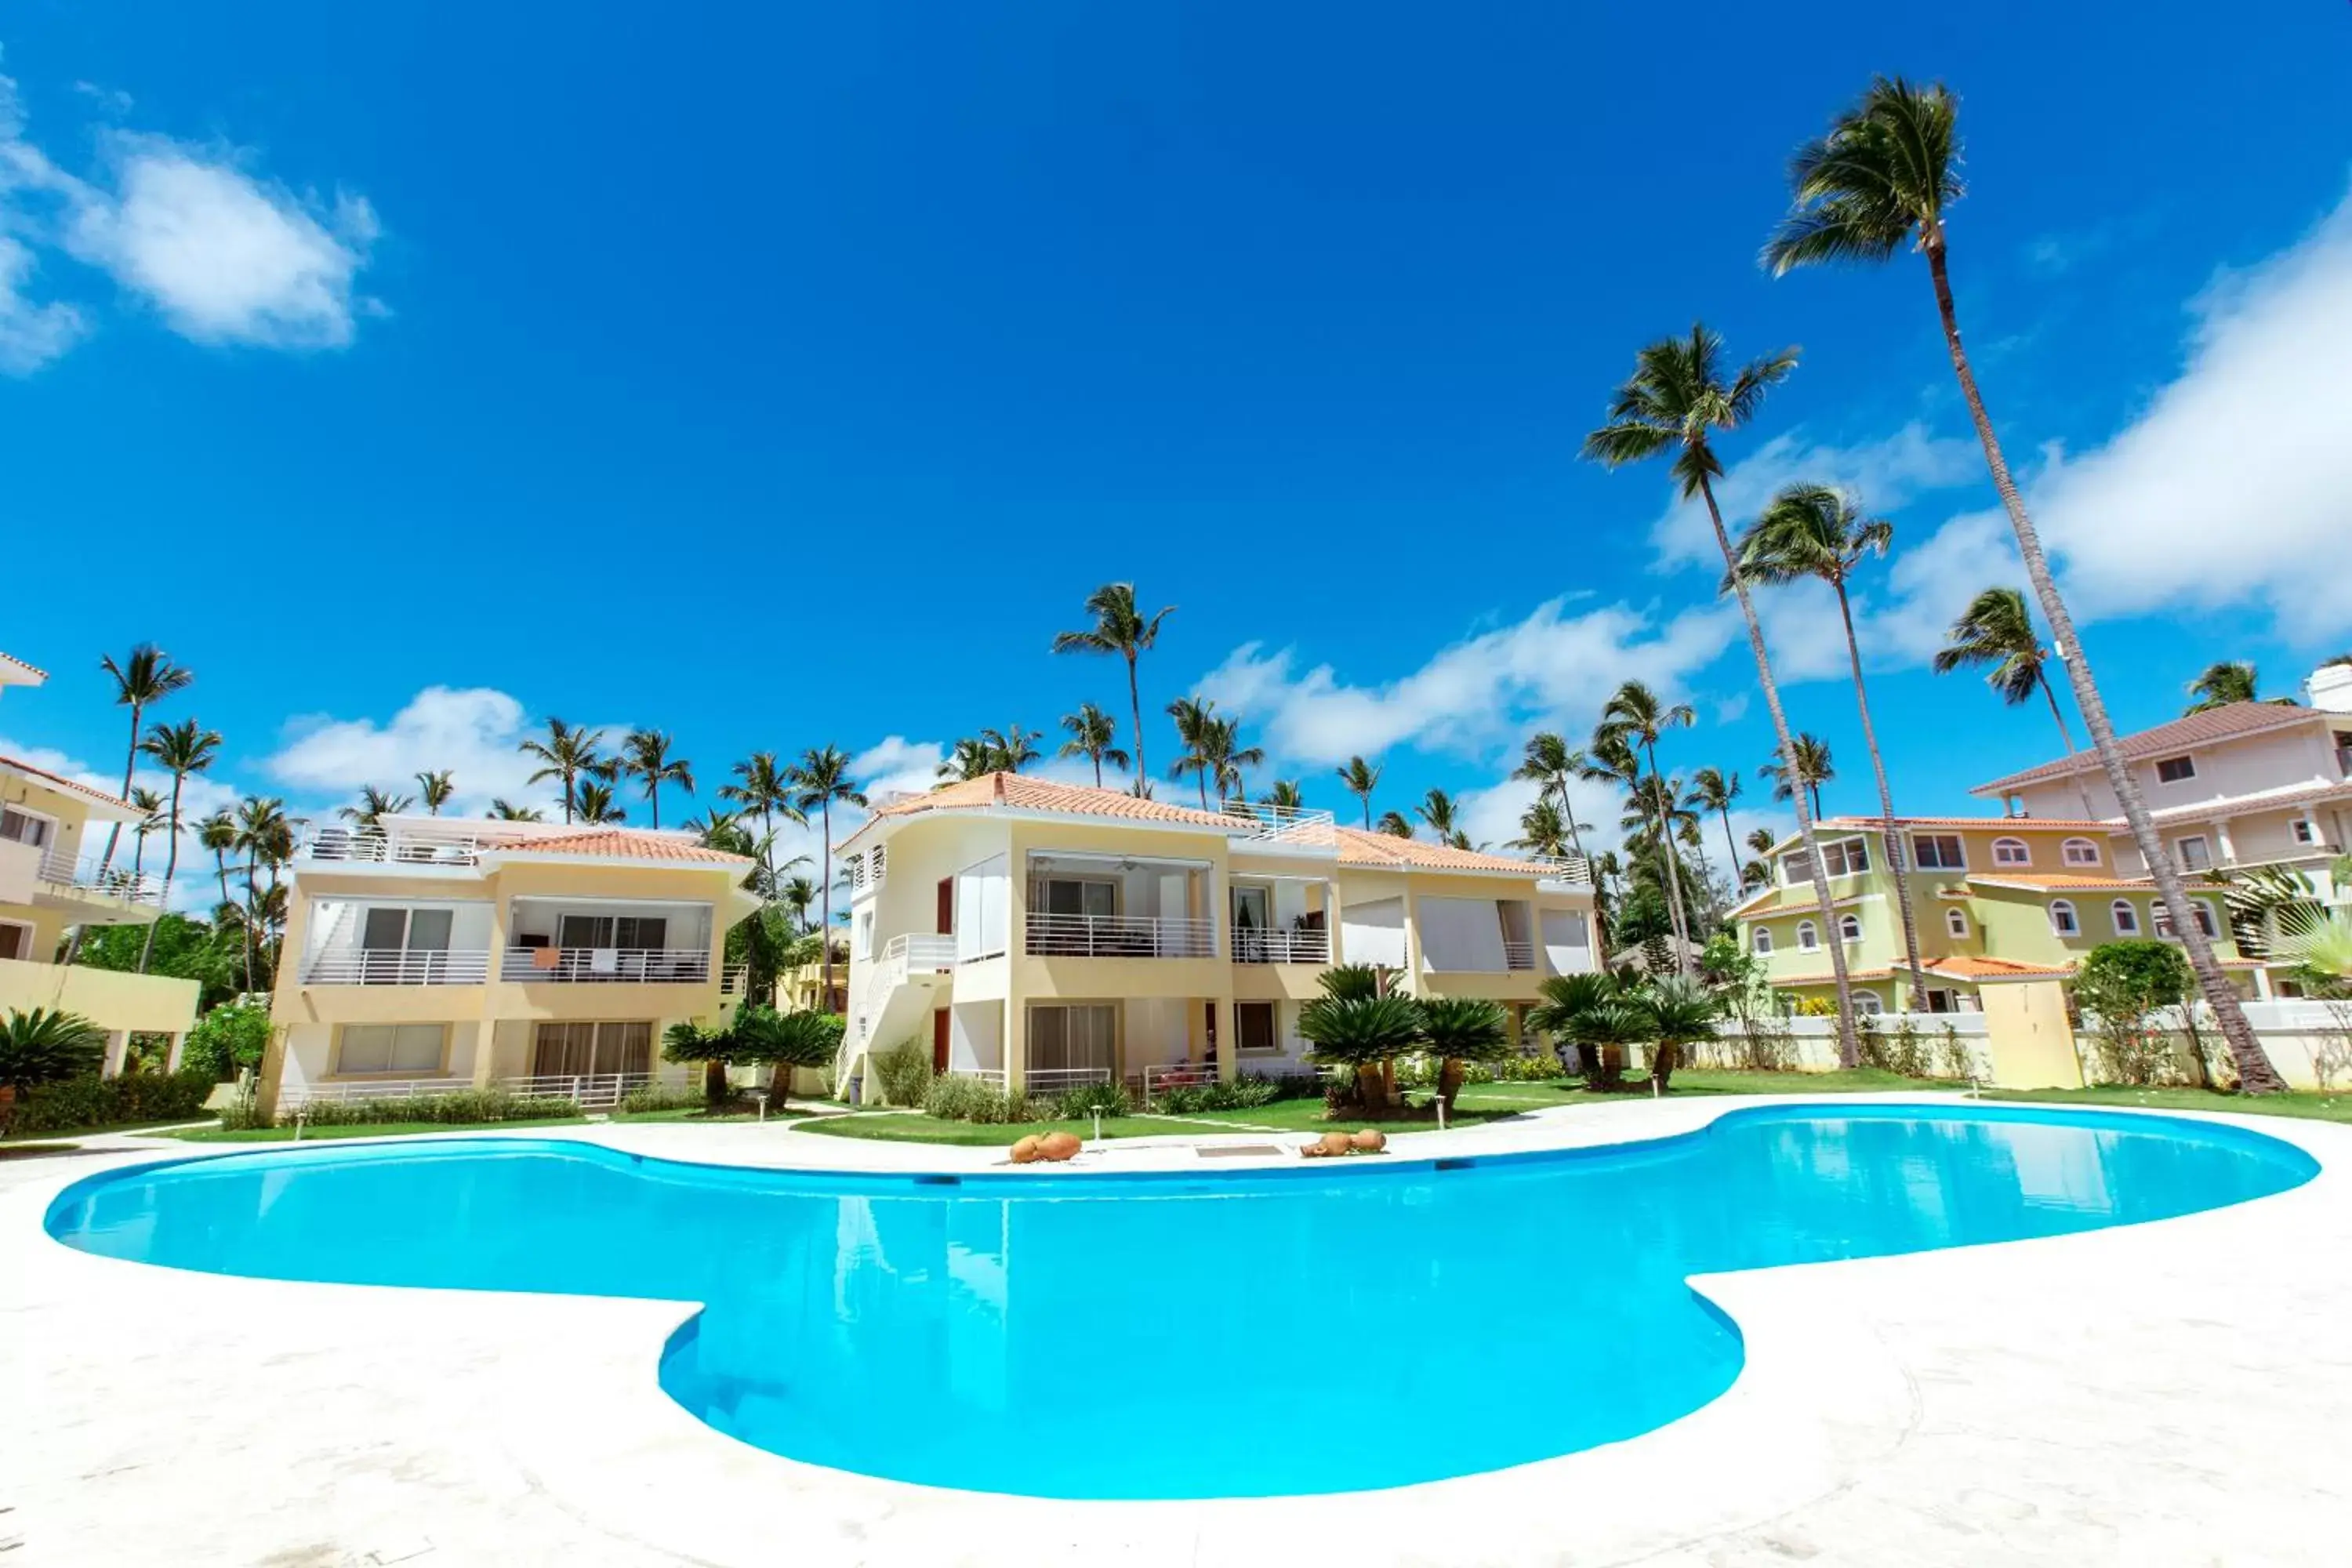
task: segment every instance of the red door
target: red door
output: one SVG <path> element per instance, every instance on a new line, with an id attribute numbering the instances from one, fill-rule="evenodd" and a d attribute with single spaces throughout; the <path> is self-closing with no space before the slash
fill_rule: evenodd
<path id="1" fill-rule="evenodd" d="M 935 1075 L 944 1075 L 948 1069 L 950 1058 L 950 1014 L 947 1008 L 934 1010 L 933 1020 L 933 1068 Z"/>
<path id="2" fill-rule="evenodd" d="M 936 930 L 939 934 L 953 934 L 953 879 L 943 879 L 939 881 L 937 890 L 937 909 Z"/>

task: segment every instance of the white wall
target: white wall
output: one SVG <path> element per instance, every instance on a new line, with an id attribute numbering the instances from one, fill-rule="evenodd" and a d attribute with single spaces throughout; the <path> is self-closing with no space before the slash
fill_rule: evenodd
<path id="1" fill-rule="evenodd" d="M 1548 963 L 1553 973 L 1569 974 L 1592 972 L 1596 966 L 1592 946 L 1591 922 L 1583 911 L 1545 909 L 1541 913 L 1542 940 Z"/>
<path id="2" fill-rule="evenodd" d="M 1126 1072 L 1139 1072 L 1143 1066 L 1184 1061 L 1190 1055 L 1188 1001 L 1179 997 L 1131 998 L 1125 1003 L 1122 1024 Z"/>
<path id="3" fill-rule="evenodd" d="M 1003 1068 L 1003 1003 L 990 1002 L 955 1005 L 950 1010 L 950 1067 L 951 1070 L 995 1069 Z"/>
<path id="4" fill-rule="evenodd" d="M 1343 952 L 1349 963 L 1401 968 L 1405 964 L 1406 948 L 1403 927 L 1403 905 L 1402 898 L 1388 898 L 1346 905 L 1341 915 Z"/>
<path id="5" fill-rule="evenodd" d="M 2134 773 L 2150 810 L 2158 812 L 2315 781 L 2334 781 L 2342 777 L 2335 763 L 2331 735 L 2326 725 L 2315 723 L 2301 729 L 2231 741 L 2179 752 L 2192 757 L 2197 776 L 2175 784 L 2158 782 L 2154 758 L 2132 763 Z M 2086 770 L 2077 776 L 2031 785 L 2017 793 L 2028 815 L 2047 817 L 2079 817 L 2085 789 L 2095 815 L 2104 817 L 2120 815 L 2120 806 L 2095 763 L 2085 752 Z"/>
<path id="6" fill-rule="evenodd" d="M 959 963 L 1005 952 L 1009 939 L 1009 880 L 1007 855 L 999 853 L 954 874 L 954 922 Z"/>
<path id="7" fill-rule="evenodd" d="M 1415 903 L 1423 968 L 1433 973 L 1503 973 L 1506 969 L 1503 931 L 1496 901 L 1491 900 L 1422 897 Z"/>

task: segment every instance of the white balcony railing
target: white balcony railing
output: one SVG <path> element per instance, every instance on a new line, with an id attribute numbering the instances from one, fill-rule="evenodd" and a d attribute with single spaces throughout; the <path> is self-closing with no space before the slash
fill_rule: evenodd
<path id="1" fill-rule="evenodd" d="M 1570 885 L 1591 887 L 1592 882 L 1590 862 L 1585 857 L 1571 856 L 1528 856 L 1524 858 L 1540 868 L 1539 880 L 1563 882 Z"/>
<path id="2" fill-rule="evenodd" d="M 877 952 L 865 980 L 852 1037 L 862 1042 L 888 1005 L 890 994 L 913 973 L 940 973 L 954 967 L 958 957 L 956 939 L 952 935 L 935 933 L 904 933 L 889 938 Z"/>
<path id="3" fill-rule="evenodd" d="M 1109 1068 L 1033 1068 L 1024 1075 L 1024 1092 L 1033 1095 L 1054 1095 L 1074 1089 L 1109 1083 L 1113 1075 Z"/>
<path id="4" fill-rule="evenodd" d="M 1332 848 L 1336 853 L 1337 842 L 1334 814 L 1328 809 L 1278 805 L 1236 799 L 1226 802 L 1222 808 L 1223 813 L 1255 827 L 1248 838 L 1253 842 L 1280 843 Z"/>
<path id="5" fill-rule="evenodd" d="M 1143 1100 L 1148 1108 L 1161 1092 L 1172 1088 L 1200 1086 L 1216 1082 L 1220 1077 L 1219 1067 L 1215 1060 L 1147 1064 L 1140 1074 Z"/>
<path id="6" fill-rule="evenodd" d="M 1526 971 L 1534 968 L 1534 952 L 1532 942 L 1506 940 L 1503 944 L 1506 971 Z"/>
<path id="7" fill-rule="evenodd" d="M 1027 920 L 1026 952 L 1031 955 L 1127 958 L 1202 958 L 1214 956 L 1213 922 L 1208 919 L 1032 913 Z"/>
<path id="8" fill-rule="evenodd" d="M 38 880 L 53 888 L 78 894 L 133 903 L 161 905 L 163 892 L 162 879 L 151 874 L 135 873 L 126 865 L 118 863 L 102 868 L 102 857 L 76 858 L 55 847 L 42 855 L 37 868 Z"/>
<path id="9" fill-rule="evenodd" d="M 476 834 L 467 829 L 405 826 L 394 830 L 329 825 L 313 827 L 299 848 L 301 858 L 314 862 L 386 863 L 425 866 L 471 866 L 477 864 L 486 843 Z"/>
<path id="10" fill-rule="evenodd" d="M 468 1090 L 474 1087 L 469 1079 L 445 1078 L 397 1079 L 374 1079 L 286 1086 L 278 1101 L 282 1113 L 314 1101 L 343 1102 L 447 1094 Z"/>
<path id="11" fill-rule="evenodd" d="M 1299 929 L 1279 930 L 1235 927 L 1231 933 L 1232 960 L 1245 963 L 1328 963 L 1330 960 L 1330 934 L 1328 929 Z"/>
<path id="12" fill-rule="evenodd" d="M 506 949 L 500 971 L 501 980 L 517 983 L 620 983 L 701 984 L 710 979 L 711 963 L 708 949 L 518 948 Z"/>
<path id="13" fill-rule="evenodd" d="M 323 951 L 311 958 L 302 973 L 305 984 L 479 984 L 487 981 L 490 956 L 489 950 L 432 951 L 389 949 L 344 949 Z"/>
<path id="14" fill-rule="evenodd" d="M 583 1110 L 610 1110 L 628 1094 L 650 1082 L 651 1075 L 646 1071 L 595 1074 L 544 1074 L 500 1079 L 500 1088 L 519 1097 L 568 1099 Z"/>
<path id="15" fill-rule="evenodd" d="M 721 970 L 720 994 L 728 999 L 743 997 L 748 981 L 748 965 L 743 963 L 725 964 Z"/>

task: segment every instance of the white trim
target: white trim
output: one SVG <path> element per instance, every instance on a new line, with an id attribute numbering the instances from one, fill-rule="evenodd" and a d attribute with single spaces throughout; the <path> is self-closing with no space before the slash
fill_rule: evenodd
<path id="1" fill-rule="evenodd" d="M 33 963 L 47 962 L 35 954 L 38 931 L 34 922 L 0 916 L 0 927 L 20 930 L 25 933 L 23 945 L 14 962 Z"/>
<path id="2" fill-rule="evenodd" d="M 1820 947 L 1820 930 L 1815 921 L 1810 919 L 1800 920 L 1796 928 L 1797 952 L 1807 952 L 1818 951 Z"/>
<path id="3" fill-rule="evenodd" d="M 1947 910 L 1946 923 L 1948 935 L 1955 939 L 1969 940 L 1972 934 L 1968 912 L 1964 909 L 1953 908 Z"/>
<path id="4" fill-rule="evenodd" d="M 1998 869 L 2031 868 L 2032 865 L 2032 846 L 2024 839 L 2013 837 L 2003 837 L 1995 839 L 1991 846 L 1991 856 L 1994 867 Z M 2013 857 L 2004 852 L 2012 849 L 2016 852 Z"/>
<path id="5" fill-rule="evenodd" d="M 2062 897 L 2049 900 L 2047 910 L 2053 934 L 2063 938 L 2078 937 L 2084 934 L 2080 913 L 2073 900 Z"/>
<path id="6" fill-rule="evenodd" d="M 1910 851 L 1913 869 L 1967 873 L 1969 868 L 1966 838 L 1960 832 L 1924 831 L 1914 829 L 1910 835 Z M 1918 840 L 1923 837 L 1942 839 L 1948 837 L 1958 847 L 1960 863 L 1954 867 L 1939 864 L 1931 867 L 1925 864 L 1918 855 Z"/>
<path id="7" fill-rule="evenodd" d="M 2109 910 L 2111 925 L 2118 937 L 2137 938 L 2143 934 L 2137 908 L 2128 899 L 2116 898 L 2110 901 Z"/>
<path id="8" fill-rule="evenodd" d="M 2088 867 L 2097 868 L 2104 866 L 2104 854 L 2096 841 L 2084 837 L 2075 836 L 2067 837 L 2061 843 L 2062 868 Z M 2088 858 L 2079 858 L 2076 853 L 2078 847 L 2088 851 Z"/>

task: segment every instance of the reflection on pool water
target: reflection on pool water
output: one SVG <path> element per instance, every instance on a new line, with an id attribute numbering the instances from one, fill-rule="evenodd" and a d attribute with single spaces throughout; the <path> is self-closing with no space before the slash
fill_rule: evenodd
<path id="1" fill-rule="evenodd" d="M 47 1218 L 53 1236 L 88 1252 L 201 1270 L 286 1279 L 644 1297 L 706 1304 L 659 1356 L 661 1386 L 712 1426 L 793 1458 L 908 1481 L 1062 1498 L 1181 1498 L 1304 1493 L 1402 1485 L 1549 1457 L 1642 1433 L 1696 1409 L 1729 1387 L 1743 1360 L 1737 1330 L 1685 1285 L 1687 1275 L 2049 1236 L 2180 1215 L 2281 1192 L 2316 1173 L 2302 1151 L 2232 1126 L 2095 1113 L 1809 1106 L 1735 1110 L 1703 1131 L 1655 1142 L 1543 1154 L 1187 1174 L 980 1173 L 956 1178 L 807 1173 L 671 1163 L 563 1141 L 471 1140 L 249 1154 L 100 1174 L 62 1193 Z"/>

